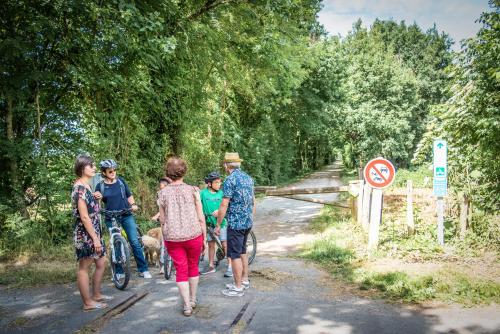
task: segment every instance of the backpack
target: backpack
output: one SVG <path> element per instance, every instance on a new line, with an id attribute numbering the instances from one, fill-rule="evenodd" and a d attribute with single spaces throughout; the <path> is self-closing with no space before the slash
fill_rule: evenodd
<path id="1" fill-rule="evenodd" d="M 126 196 L 125 185 L 121 178 L 119 177 L 118 176 L 117 181 L 119 184 L 121 192 L 122 198 L 126 200 L 127 199 Z M 101 180 L 97 183 L 95 187 L 95 191 L 99 191 L 100 193 L 104 195 L 104 178 L 101 177 Z"/>

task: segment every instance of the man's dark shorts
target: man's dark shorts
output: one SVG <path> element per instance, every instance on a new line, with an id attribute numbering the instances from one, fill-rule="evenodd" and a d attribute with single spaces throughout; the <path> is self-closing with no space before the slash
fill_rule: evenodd
<path id="1" fill-rule="evenodd" d="M 246 254 L 246 246 L 248 235 L 250 232 L 251 228 L 247 229 L 235 230 L 229 227 L 228 226 L 227 233 L 227 239 L 228 257 L 232 259 L 237 259 L 241 257 L 241 254 Z"/>

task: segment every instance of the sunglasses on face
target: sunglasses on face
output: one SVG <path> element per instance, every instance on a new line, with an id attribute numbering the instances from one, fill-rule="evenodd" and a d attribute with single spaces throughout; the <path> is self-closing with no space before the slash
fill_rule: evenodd
<path id="1" fill-rule="evenodd" d="M 115 170 L 107 170 L 106 173 L 111 174 L 111 173 L 115 173 L 117 171 Z"/>

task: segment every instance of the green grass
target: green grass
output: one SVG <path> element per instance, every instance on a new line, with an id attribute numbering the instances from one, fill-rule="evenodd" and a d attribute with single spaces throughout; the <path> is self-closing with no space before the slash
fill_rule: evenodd
<path id="1" fill-rule="evenodd" d="M 371 255 L 366 252 L 366 237 L 361 229 L 349 220 L 346 214 L 335 208 L 325 207 L 320 216 L 313 220 L 310 226 L 313 231 L 317 232 L 317 239 L 304 245 L 299 256 L 317 263 L 329 271 L 334 278 L 357 286 L 361 290 L 371 290 L 376 296 L 391 300 L 409 302 L 421 302 L 429 300 L 437 300 L 449 302 L 455 302 L 467 305 L 495 303 L 500 303 L 500 284 L 493 281 L 477 278 L 466 272 L 443 270 L 439 270 L 430 274 L 411 276 L 404 272 L 404 267 L 397 271 L 381 272 L 374 272 L 367 269 L 362 265 L 370 258 L 382 254 L 386 256 L 387 252 L 382 251 Z M 426 231 L 421 235 L 421 239 L 415 243 L 430 252 L 436 251 L 432 247 L 428 248 L 425 241 L 430 231 Z M 410 239 L 406 240 L 406 245 L 400 247 L 409 251 L 412 246 Z"/>
<path id="2" fill-rule="evenodd" d="M 406 187 L 406 180 L 413 180 L 413 188 L 428 188 L 432 187 L 432 181 L 433 173 L 428 164 L 425 164 L 420 166 L 407 169 L 398 169 L 396 172 L 396 177 L 392 187 Z"/>
<path id="3" fill-rule="evenodd" d="M 12 288 L 28 287 L 49 284 L 68 283 L 76 280 L 76 267 L 77 263 L 72 245 L 66 245 L 64 246 L 47 246 L 42 249 L 32 249 L 10 255 L 8 259 L 4 258 L 0 264 L 0 284 Z"/>
<path id="4" fill-rule="evenodd" d="M 342 183 L 346 185 L 349 184 L 349 181 L 357 180 L 359 179 L 358 175 L 358 171 L 357 169 L 353 169 L 348 171 L 343 171 L 341 174 L 340 179 L 342 182 Z"/>
<path id="5" fill-rule="evenodd" d="M 361 289 L 375 289 L 381 292 L 384 297 L 394 300 L 402 300 L 408 302 L 420 302 L 434 299 L 449 302 L 454 302 L 466 305 L 497 303 L 500 301 L 500 285 L 494 282 L 484 280 L 470 277 L 458 272 L 440 271 L 432 275 L 424 275 L 413 278 L 402 272 L 397 271 L 386 273 L 377 273 L 361 272 L 356 278 L 356 283 L 358 283 Z"/>

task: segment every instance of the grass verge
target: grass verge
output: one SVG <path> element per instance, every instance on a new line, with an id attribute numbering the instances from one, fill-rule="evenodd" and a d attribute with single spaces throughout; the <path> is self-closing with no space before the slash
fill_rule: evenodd
<path id="1" fill-rule="evenodd" d="M 76 281 L 76 263 L 73 246 L 71 245 L 56 247 L 48 247 L 44 249 L 34 250 L 26 250 L 15 255 L 11 255 L 8 259 L 3 259 L 0 263 L 0 285 L 10 288 L 16 288 L 36 286 L 48 284 L 68 283 Z"/>
<path id="2" fill-rule="evenodd" d="M 406 269 L 404 260 L 393 266 L 381 271 L 370 270 L 370 264 L 386 256 L 385 252 L 370 254 L 366 251 L 366 236 L 360 227 L 350 221 L 348 216 L 336 208 L 325 207 L 320 216 L 313 220 L 310 227 L 317 234 L 317 238 L 312 242 L 305 244 L 299 256 L 317 263 L 327 270 L 335 278 L 356 286 L 361 290 L 369 290 L 376 296 L 396 301 L 413 302 L 421 302 L 431 300 L 437 300 L 447 302 L 455 302 L 467 305 L 500 303 L 500 284 L 496 281 L 475 276 L 473 272 L 455 262 L 452 269 L 444 266 L 436 266 L 435 270 L 429 271 L 419 270 L 419 266 L 424 264 L 412 264 L 412 271 Z"/>

